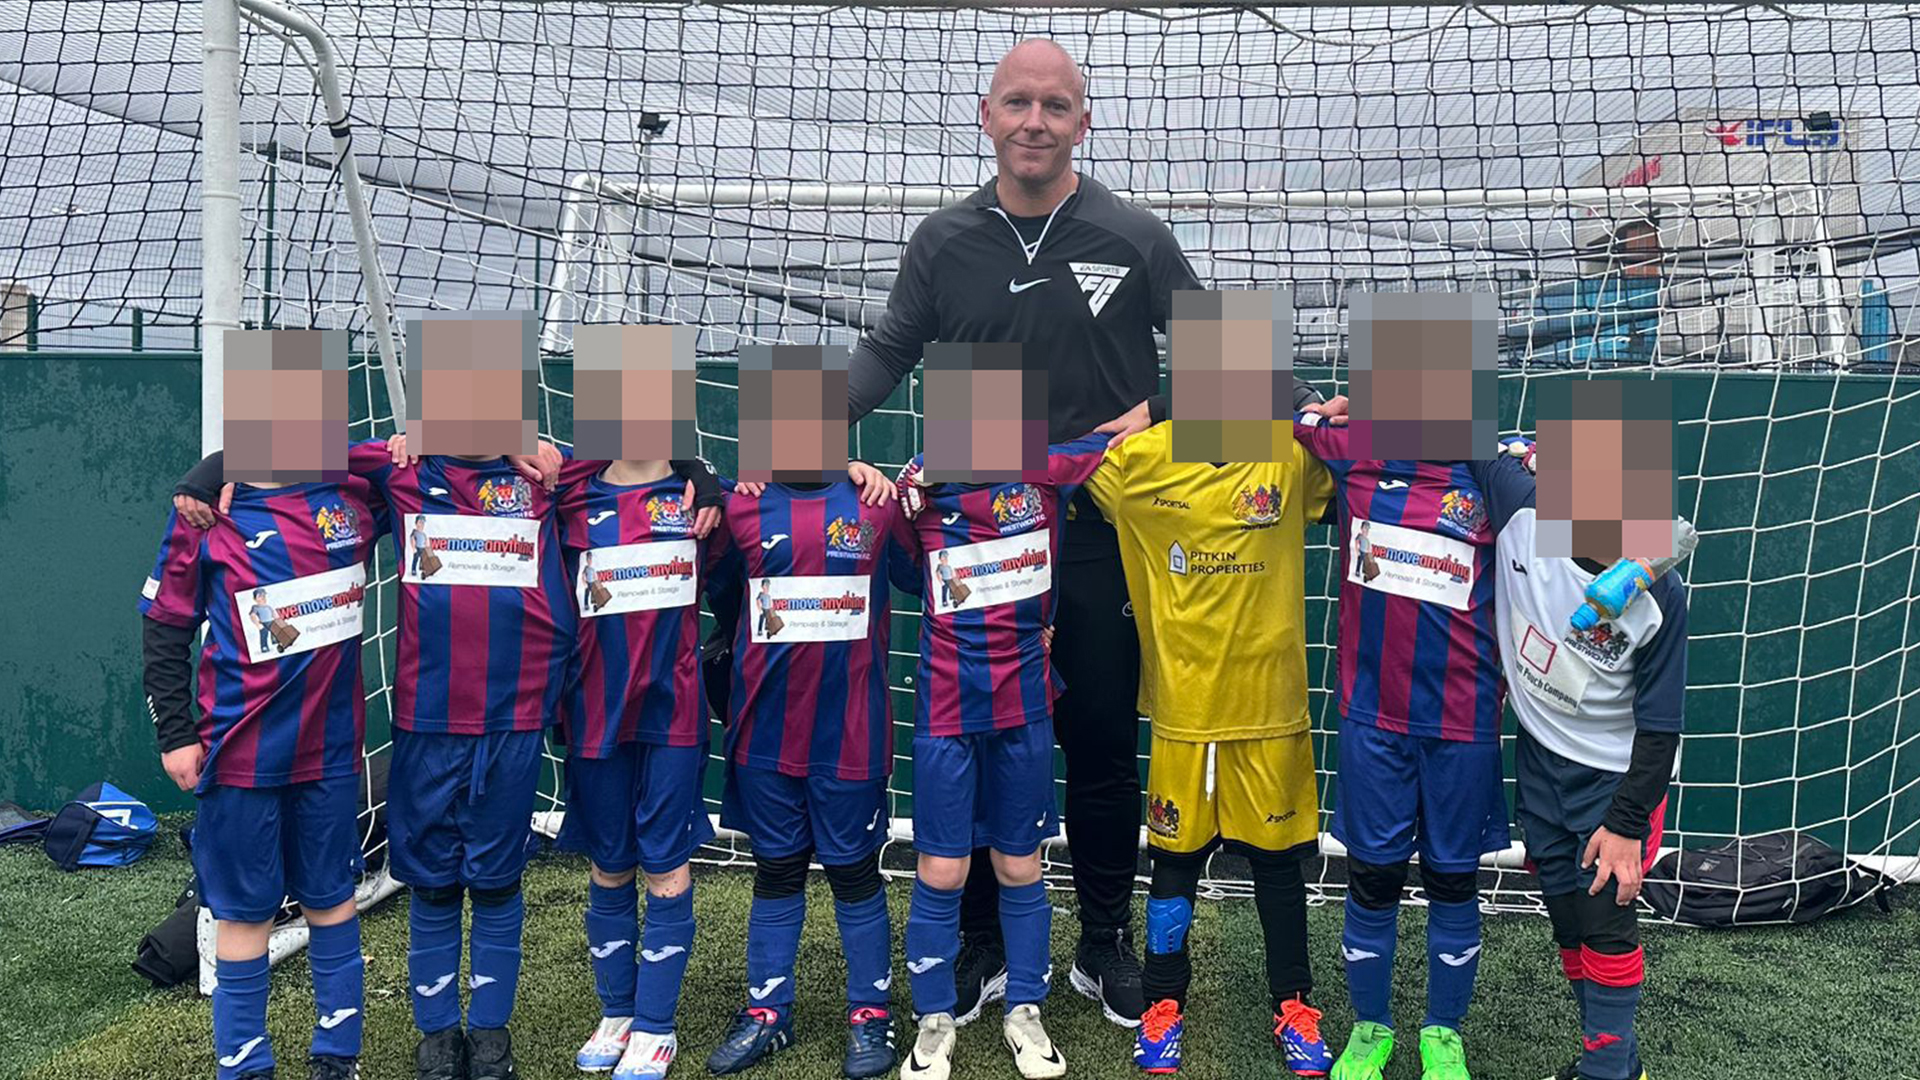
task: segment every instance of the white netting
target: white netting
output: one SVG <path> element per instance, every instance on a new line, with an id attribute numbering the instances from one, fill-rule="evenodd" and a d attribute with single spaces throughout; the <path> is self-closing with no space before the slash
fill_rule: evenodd
<path id="1" fill-rule="evenodd" d="M 1902 870 L 1920 845 L 1915 559 L 1920 513 L 1920 401 L 1900 371 L 1920 273 L 1905 182 L 1920 125 L 1920 53 L 1912 10 L 1895 6 L 1375 7 L 1003 11 L 957 7 L 324 1 L 297 6 L 334 41 L 383 274 L 400 309 L 532 309 L 543 315 L 545 431 L 571 433 L 570 324 L 576 320 L 674 321 L 702 326 L 702 437 L 708 456 L 731 466 L 732 360 L 741 342 L 851 343 L 881 310 L 904 240 L 929 209 L 989 179 L 994 165 L 975 112 L 994 62 L 1019 37 L 1054 37 L 1086 66 L 1095 125 L 1078 167 L 1160 212 L 1210 286 L 1293 289 L 1299 362 L 1343 366 L 1345 298 L 1353 288 L 1484 289 L 1500 296 L 1503 426 L 1527 423 L 1534 380 L 1598 368 L 1674 373 L 1682 508 L 1697 524 L 1689 727 L 1668 842 L 1694 845 L 1792 827 Z M 166 1 L 0 0 L 0 334 L 15 344 L 120 346 L 137 311 L 148 346 L 198 344 L 199 7 Z M 361 359 L 356 436 L 386 433 L 388 410 L 327 121 L 303 47 L 252 24 L 242 27 L 241 168 L 247 321 L 352 329 Z M 1332 583 L 1319 533 L 1310 610 L 1318 749 L 1330 733 Z M 917 449 L 918 386 L 908 386 L 856 432 L 862 454 L 891 465 Z M 376 714 L 383 715 L 392 644 L 387 621 L 368 665 Z M 910 632 L 896 638 L 895 716 L 910 718 Z M 1530 906 L 1523 877 L 1501 875 L 1496 900 Z"/>

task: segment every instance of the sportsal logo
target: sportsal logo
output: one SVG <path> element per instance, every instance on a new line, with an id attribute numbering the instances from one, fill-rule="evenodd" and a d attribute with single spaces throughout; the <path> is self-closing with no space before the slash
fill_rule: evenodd
<path id="1" fill-rule="evenodd" d="M 651 530 L 663 532 L 690 532 L 692 527 L 692 521 L 686 513 L 682 497 L 678 495 L 653 495 L 645 503 Z"/>
<path id="2" fill-rule="evenodd" d="M 1242 488 L 1236 492 L 1230 501 L 1229 509 L 1231 514 L 1245 529 L 1268 528 L 1277 523 L 1281 515 L 1283 504 L 1283 497 L 1277 486 L 1256 485 Z"/>
<path id="3" fill-rule="evenodd" d="M 1002 534 L 1026 531 L 1044 524 L 1044 510 L 1041 493 L 1035 485 L 1022 483 L 1003 487 L 995 491 L 991 506 L 997 524 Z"/>
<path id="4" fill-rule="evenodd" d="M 1437 526 L 1465 537 L 1471 537 L 1484 533 L 1488 526 L 1488 517 L 1483 500 L 1478 492 L 1460 488 L 1449 489 L 1442 497 L 1440 514 L 1436 522 Z"/>
<path id="5" fill-rule="evenodd" d="M 1609 622 L 1601 621 L 1585 632 L 1569 629 L 1563 640 L 1572 650 L 1597 666 L 1607 670 L 1613 670 L 1631 647 L 1629 637 Z"/>
<path id="6" fill-rule="evenodd" d="M 873 552 L 878 528 L 870 521 L 858 518 L 851 520 L 837 516 L 827 527 L 827 555 L 845 558 L 865 558 Z"/>
<path id="7" fill-rule="evenodd" d="M 485 512 L 493 516 L 527 516 L 531 509 L 531 486 L 525 478 L 516 475 L 512 477 L 490 478 L 481 484 L 475 496 Z"/>
<path id="8" fill-rule="evenodd" d="M 315 515 L 315 524 L 321 534 L 326 550 L 332 551 L 355 544 L 360 540 L 357 511 L 342 503 L 321 508 Z"/>
<path id="9" fill-rule="evenodd" d="M 1129 267 L 1114 264 L 1070 262 L 1069 265 L 1075 275 L 1081 290 L 1085 294 L 1092 314 L 1098 318 L 1106 304 L 1130 271 Z"/>
<path id="10" fill-rule="evenodd" d="M 1180 832 L 1180 811 L 1170 798 L 1164 799 L 1157 795 L 1150 795 L 1147 817 L 1148 828 L 1155 834 L 1170 839 L 1177 839 Z"/>

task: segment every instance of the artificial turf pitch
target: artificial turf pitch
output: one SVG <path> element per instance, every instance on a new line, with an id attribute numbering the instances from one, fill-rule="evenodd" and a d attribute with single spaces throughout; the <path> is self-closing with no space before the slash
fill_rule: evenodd
<path id="1" fill-rule="evenodd" d="M 1890 917 L 1868 905 L 1811 926 L 1708 932 L 1649 926 L 1645 935 L 1650 977 L 1641 1016 L 1643 1052 L 1655 1080 L 1777 1076 L 1920 1077 L 1920 900 L 1896 892 Z M 166 914 L 189 872 L 185 852 L 166 826 L 152 854 L 134 867 L 65 874 L 34 849 L 0 849 L 0 1078 L 31 1080 L 166 1080 L 212 1076 L 209 1004 L 187 987 L 157 992 L 127 967 L 142 933 Z M 1579 1039 L 1545 918 L 1489 915 L 1479 983 L 1465 1035 L 1475 1078 L 1538 1080 L 1572 1057 Z M 513 1031 L 521 1075 L 531 1080 L 574 1076 L 571 1056 L 598 1017 L 580 924 L 587 888 L 586 864 L 574 856 L 537 858 L 528 871 L 525 961 Z M 1250 901 L 1202 902 L 1193 931 L 1194 984 L 1187 1015 L 1184 1076 L 1198 1080 L 1282 1076 L 1269 1040 L 1260 933 Z M 744 870 L 699 871 L 695 902 L 699 931 L 680 1010 L 681 1059 L 673 1075 L 695 1078 L 742 995 L 744 933 L 752 879 Z M 843 976 L 828 893 L 815 881 L 798 971 L 797 1044 L 755 1074 L 779 1078 L 838 1077 Z M 414 1037 L 405 989 L 405 895 L 375 909 L 363 922 L 369 1006 L 362 1074 L 369 1080 L 410 1077 Z M 1065 985 L 1075 929 L 1071 893 L 1057 893 L 1054 935 L 1055 990 L 1045 1016 L 1073 1076 L 1132 1078 L 1131 1038 Z M 275 969 L 270 1026 L 283 1077 L 302 1077 L 313 1012 L 304 953 Z M 1313 907 L 1309 921 L 1325 1031 L 1336 1046 L 1351 1022 L 1338 956 L 1339 906 Z M 1419 1021 L 1425 962 L 1423 910 L 1409 907 L 1402 916 L 1395 1010 L 1407 1036 Z M 955 1078 L 1016 1077 L 990 1017 L 960 1032 Z M 1419 1077 L 1410 1037 L 1386 1072 L 1399 1080 Z M 903 1047 L 909 1038 L 906 978 L 896 969 L 895 1000 Z M 897 882 L 891 889 L 896 956 L 909 890 Z"/>

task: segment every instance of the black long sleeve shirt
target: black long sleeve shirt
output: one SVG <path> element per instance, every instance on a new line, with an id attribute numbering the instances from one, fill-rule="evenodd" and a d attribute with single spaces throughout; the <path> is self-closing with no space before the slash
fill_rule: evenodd
<path id="1" fill-rule="evenodd" d="M 1082 173 L 1077 191 L 1063 202 L 1030 246 L 999 205 L 994 182 L 928 216 L 911 234 L 883 316 L 863 337 L 852 354 L 849 378 L 850 419 L 857 422 L 880 404 L 921 358 L 927 342 L 1021 342 L 1027 362 L 1044 364 L 1049 374 L 1049 437 L 1054 443 L 1077 437 L 1148 400 L 1154 421 L 1166 418 L 1166 398 L 1159 394 L 1157 331 L 1167 329 L 1174 291 L 1203 289 L 1168 226 L 1143 208 L 1117 198 L 1110 189 Z M 1295 409 L 1321 398 L 1311 386 L 1295 379 Z"/>

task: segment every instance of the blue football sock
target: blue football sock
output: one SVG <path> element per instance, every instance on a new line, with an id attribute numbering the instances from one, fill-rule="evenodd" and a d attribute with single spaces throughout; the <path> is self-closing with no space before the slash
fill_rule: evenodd
<path id="1" fill-rule="evenodd" d="M 1036 881 L 1022 886 L 1001 886 L 999 905 L 1002 933 L 1005 945 L 1008 977 L 1005 1001 L 1008 1010 L 1019 1004 L 1040 1003 L 1047 998 L 1050 966 L 1050 941 L 1052 908 L 1043 883 Z"/>
<path id="2" fill-rule="evenodd" d="M 771 1008 L 784 1015 L 790 1011 L 794 998 L 794 971 L 805 913 L 805 893 L 801 892 L 788 897 L 766 898 L 754 896 L 750 909 L 747 944 L 747 970 L 750 1007 Z"/>
<path id="3" fill-rule="evenodd" d="M 866 899 L 851 904 L 835 899 L 835 915 L 847 964 L 846 993 L 849 1008 L 866 1007 L 887 1008 L 890 1002 L 891 968 L 891 931 L 885 893 L 883 889 Z"/>
<path id="4" fill-rule="evenodd" d="M 1638 948 L 1627 954 L 1599 954 L 1583 947 L 1582 954 L 1587 973 L 1583 1022 L 1583 1051 L 1579 1067 L 1580 1076 L 1597 1080 L 1637 1080 L 1640 1074 L 1634 1023 L 1640 998 L 1644 956 Z"/>
<path id="5" fill-rule="evenodd" d="M 517 891 L 503 903 L 475 903 L 472 907 L 470 954 L 470 999 L 468 1007 L 468 1028 L 473 1029 L 499 1029 L 507 1027 L 513 1010 L 522 956 L 521 944 L 524 919 L 524 895 Z"/>
<path id="6" fill-rule="evenodd" d="M 1398 906 L 1379 910 L 1363 907 L 1350 894 L 1346 901 L 1342 941 L 1349 992 L 1357 1020 L 1391 1026 L 1391 982 L 1397 935 Z"/>
<path id="7" fill-rule="evenodd" d="M 443 904 L 427 903 L 417 891 L 410 898 L 408 971 L 415 1026 L 425 1035 L 459 1026 L 461 1019 L 458 981 L 460 962 L 462 908 L 459 903 Z"/>
<path id="8" fill-rule="evenodd" d="M 216 962 L 217 985 L 212 999 L 214 1040 L 219 1080 L 230 1080 L 244 1072 L 269 1071 L 275 1067 L 275 1061 L 266 1028 L 266 1019 L 269 988 L 269 960 L 263 955 L 249 960 L 236 961 L 221 959 Z"/>
<path id="9" fill-rule="evenodd" d="M 625 885 L 609 888 L 590 882 L 589 901 L 584 921 L 596 993 L 603 1007 L 603 1017 L 631 1016 L 633 1012 L 636 982 L 635 943 L 639 938 L 638 897 L 635 883 L 630 880 Z"/>
<path id="10" fill-rule="evenodd" d="M 647 908 L 636 994 L 631 1006 L 635 1029 L 662 1035 L 674 1031 L 677 1007 L 695 933 L 692 886 L 688 890 L 674 897 L 647 896 Z"/>
<path id="11" fill-rule="evenodd" d="M 308 950 L 317 1016 L 311 1047 L 311 1054 L 343 1057 L 358 1057 L 361 1051 L 364 1019 L 364 981 L 365 963 L 362 951 L 359 919 L 356 915 L 339 924 L 310 927 Z"/>
<path id="12" fill-rule="evenodd" d="M 914 1011 L 922 1015 L 953 1012 L 958 1001 L 953 965 L 959 950 L 959 917 L 963 889 L 937 890 L 916 877 L 904 934 L 904 948 Z"/>
<path id="13" fill-rule="evenodd" d="M 1458 1031 L 1463 1023 L 1473 991 L 1481 945 L 1481 915 L 1477 898 L 1457 903 L 1431 902 L 1428 911 L 1428 1009 L 1422 1026 L 1438 1025 Z"/>

